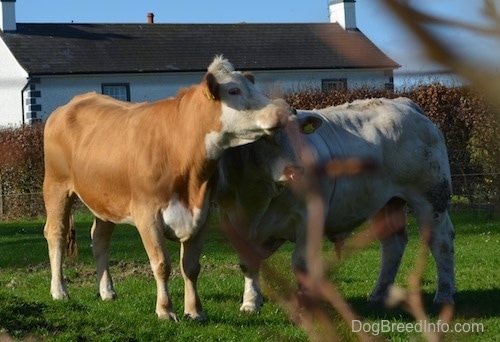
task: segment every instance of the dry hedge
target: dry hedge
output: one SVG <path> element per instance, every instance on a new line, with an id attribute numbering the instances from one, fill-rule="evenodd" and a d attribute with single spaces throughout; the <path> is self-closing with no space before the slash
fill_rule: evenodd
<path id="1" fill-rule="evenodd" d="M 438 83 L 416 87 L 410 90 L 396 93 L 391 91 L 366 88 L 325 93 L 318 90 L 305 90 L 284 95 L 285 99 L 294 107 L 304 109 L 322 108 L 366 98 L 381 97 L 393 98 L 399 96 L 409 97 L 421 106 L 425 112 L 441 129 L 446 139 L 453 176 L 454 193 L 470 203 L 485 203 L 498 205 L 500 189 L 498 170 L 500 163 L 500 126 L 496 119 L 494 108 L 488 105 L 484 98 L 467 87 L 448 87 Z M 0 220 L 34 217 L 44 215 L 43 202 L 41 194 L 44 170 L 43 159 L 43 124 L 17 128 L 0 128 Z"/>
<path id="2" fill-rule="evenodd" d="M 0 215 L 0 219 L 13 219 L 31 217 L 43 214 L 42 186 L 44 170 L 43 155 L 43 125 L 35 125 L 18 128 L 5 128 L 0 131 Z"/>

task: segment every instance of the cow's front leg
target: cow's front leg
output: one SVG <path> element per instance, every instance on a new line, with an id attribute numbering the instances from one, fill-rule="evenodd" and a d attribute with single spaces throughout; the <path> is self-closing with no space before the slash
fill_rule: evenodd
<path id="1" fill-rule="evenodd" d="M 162 224 L 152 218 L 141 218 L 137 226 L 143 243 L 149 258 L 151 267 L 154 275 L 157 287 L 157 292 L 156 313 L 160 319 L 179 321 L 174 311 L 168 288 L 168 281 L 171 270 L 171 262 L 165 246 L 165 238 Z"/>
<path id="2" fill-rule="evenodd" d="M 261 262 L 255 260 L 251 263 L 246 263 L 240 259 L 240 267 L 244 275 L 245 280 L 243 297 L 242 304 L 240 308 L 240 312 L 251 313 L 259 313 L 261 308 L 263 304 L 263 299 L 260 285 L 259 276 L 259 270 Z"/>
<path id="3" fill-rule="evenodd" d="M 371 221 L 372 229 L 381 243 L 381 266 L 379 275 L 375 286 L 368 299 L 369 302 L 376 304 L 384 304 L 387 297 L 389 286 L 393 284 L 399 268 L 405 248 L 408 242 L 408 236 L 406 228 L 406 214 L 404 210 L 404 202 L 399 199 L 392 199 L 389 203 L 374 216 Z"/>
<path id="4" fill-rule="evenodd" d="M 96 218 L 92 226 L 91 233 L 93 253 L 97 268 L 98 292 L 102 300 L 111 300 L 116 298 L 116 292 L 115 292 L 109 268 L 109 249 L 111 237 L 115 227 L 115 224 L 111 222 L 105 222 L 97 218 Z"/>
<path id="5" fill-rule="evenodd" d="M 184 312 L 185 316 L 191 319 L 199 321 L 205 321 L 206 317 L 203 312 L 201 301 L 198 294 L 197 287 L 197 281 L 201 266 L 199 262 L 208 227 L 208 219 L 207 221 L 196 235 L 187 241 L 181 243 L 180 257 L 181 259 L 181 271 L 184 281 L 184 302 L 185 300 Z"/>
<path id="6" fill-rule="evenodd" d="M 240 268 L 244 275 L 245 281 L 244 286 L 243 301 L 239 311 L 249 313 L 259 313 L 262 306 L 263 302 L 259 279 L 259 268 L 264 258 L 261 254 L 258 247 L 246 239 L 241 233 L 241 231 L 245 231 L 245 229 L 238 230 L 235 225 L 233 225 L 226 214 L 222 210 L 219 214 L 222 228 L 238 256 L 239 260 Z M 242 223 L 241 227 L 245 227 Z"/>

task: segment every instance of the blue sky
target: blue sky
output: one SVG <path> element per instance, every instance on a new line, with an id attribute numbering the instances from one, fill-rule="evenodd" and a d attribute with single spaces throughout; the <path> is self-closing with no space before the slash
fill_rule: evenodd
<path id="1" fill-rule="evenodd" d="M 149 0 L 134 1 L 98 0 L 16 0 L 16 16 L 18 22 L 74 23 L 141 23 L 146 21 L 146 13 L 151 12 L 155 13 L 155 23 L 233 23 L 246 22 L 250 23 L 267 22 L 328 22 L 327 0 L 242 0 L 238 1 L 216 0 L 167 1 Z M 422 71 L 434 68 L 424 57 L 418 44 L 399 21 L 383 4 L 382 0 L 356 0 L 357 27 L 387 54 L 402 66 L 400 71 Z M 490 64 L 496 71 L 500 68 L 500 39 L 487 39 L 463 30 L 438 27 L 434 29 L 444 37 L 449 45 L 484 64 Z M 410 0 L 409 2 L 428 13 L 469 23 L 484 25 L 489 24 L 481 12 L 483 0 Z M 499 10 L 500 0 L 494 0 Z"/>

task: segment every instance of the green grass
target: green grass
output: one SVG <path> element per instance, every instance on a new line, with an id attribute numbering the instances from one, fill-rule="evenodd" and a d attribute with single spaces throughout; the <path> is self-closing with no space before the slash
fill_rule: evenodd
<path id="1" fill-rule="evenodd" d="M 49 295 L 50 275 L 46 242 L 43 236 L 43 221 L 7 223 L 0 223 L 0 341 L 3 333 L 18 339 L 61 341 L 185 341 L 192 340 L 219 341 L 308 341 L 307 335 L 290 321 L 283 308 L 267 300 L 260 315 L 244 315 L 239 312 L 243 283 L 236 256 L 229 246 L 224 236 L 218 231 L 215 218 L 202 257 L 202 270 L 199 280 L 199 292 L 209 321 L 204 324 L 183 320 L 179 323 L 158 320 L 154 312 L 156 293 L 155 285 L 147 257 L 137 232 L 133 227 L 121 226 L 116 229 L 111 246 L 111 268 L 119 298 L 112 302 L 103 302 L 96 297 L 97 288 L 89 235 L 91 220 L 89 216 L 81 215 L 76 218 L 79 255 L 76 260 L 66 260 L 65 271 L 71 298 L 66 301 L 53 301 Z M 468 213 L 455 213 L 452 218 L 456 228 L 456 275 L 459 292 L 456 301 L 454 323 L 481 323 L 484 327 L 484 333 L 450 333 L 445 336 L 445 341 L 492 341 L 500 335 L 500 240 L 499 219 Z M 366 298 L 376 280 L 379 264 L 379 246 L 375 242 L 365 250 L 347 259 L 331 272 L 331 276 L 353 309 L 368 323 L 375 324 L 384 320 L 393 323 L 408 323 L 414 320 L 403 311 L 374 308 L 367 305 Z M 179 244 L 166 242 L 174 265 L 170 288 L 177 315 L 183 315 L 183 282 L 178 269 Z M 410 223 L 410 241 L 396 282 L 404 287 L 406 278 L 414 265 L 418 247 L 418 233 L 414 223 Z M 425 305 L 433 321 L 437 320 L 438 310 L 431 304 L 435 286 L 434 262 L 430 258 L 422 283 Z M 289 267 L 292 244 L 287 244 L 269 260 L 269 264 L 280 271 L 280 275 L 294 288 L 294 280 Z M 331 318 L 337 328 L 338 340 L 357 341 L 350 327 L 342 321 L 336 313 L 330 310 Z M 381 336 L 393 340 L 422 339 L 420 334 L 392 331 Z"/>

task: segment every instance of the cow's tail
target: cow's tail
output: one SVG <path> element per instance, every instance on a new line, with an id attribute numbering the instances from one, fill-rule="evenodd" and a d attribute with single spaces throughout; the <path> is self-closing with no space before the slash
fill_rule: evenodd
<path id="1" fill-rule="evenodd" d="M 69 218 L 69 227 L 66 242 L 66 253 L 67 257 L 71 258 L 75 258 L 78 254 L 78 248 L 76 238 L 76 232 L 74 224 L 74 217 L 72 213 Z"/>

